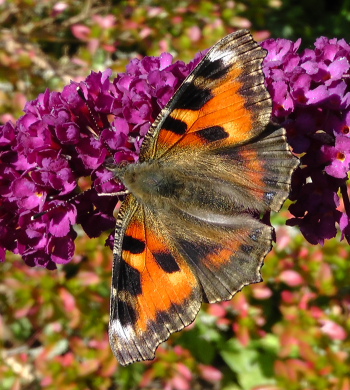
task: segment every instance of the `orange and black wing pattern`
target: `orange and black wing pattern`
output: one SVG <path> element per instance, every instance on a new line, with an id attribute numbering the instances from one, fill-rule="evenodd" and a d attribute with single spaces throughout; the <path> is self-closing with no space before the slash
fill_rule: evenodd
<path id="1" fill-rule="evenodd" d="M 202 302 L 216 302 L 229 299 L 246 285 L 261 281 L 260 271 L 264 258 L 271 248 L 273 228 L 260 221 L 260 215 L 272 211 L 278 211 L 289 192 L 291 175 L 297 164 L 288 147 L 284 131 L 269 124 L 271 112 L 271 100 L 265 87 L 261 64 L 266 52 L 252 38 L 248 31 L 244 30 L 225 37 L 212 48 L 184 82 L 153 124 L 142 146 L 139 163 L 125 169 L 121 178 L 129 192 L 118 214 L 115 239 L 109 335 L 112 348 L 121 365 L 153 358 L 158 345 L 168 338 L 170 334 L 183 328 L 194 320 Z"/>
<path id="2" fill-rule="evenodd" d="M 256 44 L 248 30 L 242 30 L 227 36 L 213 46 L 207 54 L 183 83 L 153 124 L 146 137 L 140 156 L 141 161 L 151 158 L 157 158 L 173 149 L 180 142 L 182 146 L 199 147 L 214 141 L 221 141 L 222 146 L 226 143 L 238 145 L 251 139 L 263 132 L 270 119 L 272 103 L 264 83 L 264 77 L 261 67 L 262 60 L 266 55 L 266 51 Z"/>
<path id="3" fill-rule="evenodd" d="M 118 215 L 115 248 L 116 261 L 114 263 L 111 300 L 110 337 L 112 349 L 121 364 L 126 364 L 136 361 L 150 359 L 154 357 L 156 346 L 168 338 L 170 334 L 181 329 L 193 321 L 200 307 L 201 301 L 201 292 L 196 277 L 182 257 L 175 258 L 166 239 L 150 216 L 146 216 L 142 205 L 138 204 L 131 194 L 125 201 Z"/>

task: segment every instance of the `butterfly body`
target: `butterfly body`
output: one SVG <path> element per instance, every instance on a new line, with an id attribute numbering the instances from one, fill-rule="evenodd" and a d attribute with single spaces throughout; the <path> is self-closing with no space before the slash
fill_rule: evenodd
<path id="1" fill-rule="evenodd" d="M 260 271 L 264 258 L 271 248 L 273 228 L 263 223 L 259 218 L 262 213 L 278 211 L 289 192 L 291 174 L 298 163 L 289 150 L 284 131 L 269 124 L 271 112 L 271 101 L 264 84 L 261 64 L 266 52 L 253 41 L 249 32 L 244 30 L 225 37 L 213 47 L 185 81 L 154 122 L 142 146 L 139 163 L 115 168 L 115 174 L 129 192 L 118 214 L 115 239 L 111 302 L 111 315 L 109 333 L 112 350 L 122 364 L 154 358 L 155 348 L 172 333 L 193 322 L 202 302 L 216 302 L 229 299 L 246 285 L 261 281 Z"/>

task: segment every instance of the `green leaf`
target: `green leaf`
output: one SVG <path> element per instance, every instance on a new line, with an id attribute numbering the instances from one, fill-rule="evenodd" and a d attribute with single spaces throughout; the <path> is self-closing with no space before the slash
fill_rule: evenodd
<path id="1" fill-rule="evenodd" d="M 256 386 L 276 383 L 272 377 L 273 371 L 274 355 L 265 351 L 261 353 L 256 349 L 251 346 L 245 347 L 240 344 L 236 339 L 230 339 L 223 347 L 221 354 L 222 357 L 228 366 L 236 373 L 241 389 L 246 390 L 250 390 Z"/>

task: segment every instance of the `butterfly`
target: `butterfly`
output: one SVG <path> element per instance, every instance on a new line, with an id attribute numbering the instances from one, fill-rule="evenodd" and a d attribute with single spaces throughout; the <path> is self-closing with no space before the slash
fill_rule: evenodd
<path id="1" fill-rule="evenodd" d="M 203 302 L 212 303 L 230 299 L 247 284 L 261 282 L 260 268 L 266 255 L 271 249 L 273 228 L 261 221 L 260 216 L 271 211 L 278 211 L 289 193 L 292 173 L 298 162 L 292 154 L 286 140 L 285 130 L 272 125 L 270 121 L 272 102 L 265 85 L 261 65 L 266 53 L 253 39 L 248 30 L 242 30 L 227 36 L 214 45 L 183 83 L 153 123 L 142 145 L 138 163 L 114 167 L 114 176 L 124 184 L 127 194 L 117 215 L 114 249 L 109 332 L 110 346 L 121 365 L 154 358 L 157 346 L 171 335 L 193 322 Z"/>

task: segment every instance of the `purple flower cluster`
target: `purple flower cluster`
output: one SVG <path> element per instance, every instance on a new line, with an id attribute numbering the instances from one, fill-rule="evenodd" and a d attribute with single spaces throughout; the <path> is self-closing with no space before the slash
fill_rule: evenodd
<path id="1" fill-rule="evenodd" d="M 172 64 L 172 56 L 168 54 L 131 61 L 125 73 L 112 80 L 110 70 L 92 74 L 84 81 L 66 86 L 61 93 L 47 91 L 25 106 L 25 113 L 15 125 L 8 123 L 0 127 L 0 260 L 4 262 L 6 249 L 19 254 L 29 266 L 39 265 L 53 270 L 57 264 L 69 262 L 74 254 L 74 240 L 76 236 L 73 225 L 79 223 L 90 237 L 98 237 L 104 230 L 113 230 L 115 222 L 113 213 L 118 197 L 101 197 L 97 194 L 123 191 L 122 185 L 114 180 L 106 166 L 107 162 L 137 161 L 143 139 L 153 121 L 185 78 L 205 54 L 201 53 L 188 65 L 179 61 Z M 269 51 L 264 63 L 267 86 L 273 98 L 273 120 L 287 128 L 289 142 L 295 153 L 301 156 L 301 165 L 295 173 L 292 186 L 290 211 L 295 216 L 287 223 L 299 226 L 307 240 L 315 244 L 336 236 L 337 225 L 350 243 L 350 207 L 346 185 L 347 175 L 350 165 L 350 72 L 350 46 L 343 40 L 318 38 L 314 50 L 308 49 L 298 55 L 299 43 L 281 39 L 266 41 L 261 45 Z M 82 178 L 91 177 L 92 189 L 82 192 Z M 344 209 L 340 204 L 338 191 L 342 192 Z M 107 241 L 111 245 L 112 235 Z"/>
<path id="2" fill-rule="evenodd" d="M 15 125 L 9 122 L 0 127 L 0 261 L 4 261 L 6 250 L 19 254 L 29 266 L 39 265 L 54 270 L 56 265 L 69 262 L 74 254 L 76 233 L 72 225 L 79 223 L 90 237 L 97 237 L 104 231 L 113 229 L 115 224 L 113 212 L 118 200 L 115 196 L 98 196 L 98 192 L 109 193 L 123 190 L 122 185 L 112 179 L 112 174 L 106 167 L 106 162 L 137 161 L 143 139 L 153 121 L 185 78 L 193 69 L 203 54 L 187 65 L 180 61 L 173 64 L 171 54 L 164 54 L 159 57 L 147 57 L 142 60 L 134 60 L 127 66 L 127 71 L 111 81 L 111 70 L 100 73 L 92 73 L 84 82 L 71 84 L 65 87 L 61 93 L 46 91 L 35 100 L 27 103 L 24 114 Z M 90 176 L 93 185 L 91 190 L 83 192 L 79 186 L 81 179 Z M 108 241 L 109 246 L 114 238 L 110 237 Z"/>
<path id="3" fill-rule="evenodd" d="M 294 174 L 290 199 L 295 201 L 289 208 L 294 217 L 286 222 L 290 225 L 298 226 L 306 239 L 313 244 L 322 243 L 326 240 L 336 236 L 338 224 L 343 235 L 350 243 L 350 207 L 348 199 L 346 182 L 350 164 L 350 46 L 344 40 L 330 39 L 323 37 L 316 40 L 314 49 L 307 49 L 298 55 L 298 51 L 301 41 L 293 42 L 284 39 L 268 40 L 261 44 L 269 52 L 264 62 L 264 69 L 267 86 L 273 98 L 273 120 L 287 128 L 288 140 L 294 151 L 300 156 L 301 164 Z M 340 201 L 339 192 L 343 194 L 343 206 Z"/>

